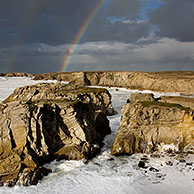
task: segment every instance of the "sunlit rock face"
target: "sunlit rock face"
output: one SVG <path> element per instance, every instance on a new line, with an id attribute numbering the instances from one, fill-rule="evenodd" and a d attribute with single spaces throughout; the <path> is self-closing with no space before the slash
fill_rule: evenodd
<path id="1" fill-rule="evenodd" d="M 21 185 L 37 184 L 38 180 L 51 171 L 40 166 L 55 159 L 65 159 L 72 160 L 89 159 L 99 153 L 102 146 L 104 137 L 111 132 L 106 115 L 115 113 L 112 107 L 110 95 L 107 90 L 103 89 L 88 88 L 69 85 L 47 83 L 23 87 L 15 90 L 13 94 L 8 97 L 0 106 L 0 181 L 2 185 L 12 186 L 16 184 Z"/>
<path id="2" fill-rule="evenodd" d="M 36 80 L 43 79 L 51 79 L 51 80 L 55 79 L 61 81 L 67 81 L 76 84 L 99 86 L 108 86 L 121 87 L 133 89 L 144 90 L 149 90 L 161 92 L 178 92 L 186 94 L 190 94 L 194 93 L 194 72 L 179 71 L 163 72 L 137 72 L 121 71 L 123 72 L 115 71 L 103 71 L 99 72 L 80 72 L 48 73 L 34 76 Z"/>
<path id="3" fill-rule="evenodd" d="M 160 102 L 160 98 L 154 101 L 151 94 L 136 94 L 132 94 L 130 99 L 127 104 L 125 104 L 122 110 L 122 118 L 112 149 L 112 154 L 115 155 L 126 154 L 130 155 L 136 153 L 151 153 L 155 151 L 172 151 L 176 152 L 191 151 L 194 145 L 194 113 L 192 109 L 188 107 L 184 107 L 179 104 L 168 103 L 164 102 Z"/>

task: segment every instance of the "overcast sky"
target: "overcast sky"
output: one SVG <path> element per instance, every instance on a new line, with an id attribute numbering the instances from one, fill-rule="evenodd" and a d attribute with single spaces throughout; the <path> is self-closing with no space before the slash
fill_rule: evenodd
<path id="1" fill-rule="evenodd" d="M 68 71 L 114 70 L 145 71 L 187 70 L 194 70 L 194 0 L 106 0 L 102 7 L 92 21 L 73 55 Z M 0 0 L 0 72 L 27 72 L 34 73 L 55 72 L 60 71 L 71 44 L 86 20 L 101 0 Z"/>

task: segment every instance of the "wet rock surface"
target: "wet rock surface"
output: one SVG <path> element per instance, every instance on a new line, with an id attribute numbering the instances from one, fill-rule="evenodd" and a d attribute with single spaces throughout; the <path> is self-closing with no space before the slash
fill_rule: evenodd
<path id="1" fill-rule="evenodd" d="M 85 88 L 75 87 L 71 85 L 67 86 L 60 84 L 47 83 L 23 87 L 15 90 L 13 94 L 4 101 L 0 106 L 0 181 L 1 185 L 9 186 L 20 185 L 26 185 L 37 184 L 41 178 L 52 171 L 42 167 L 42 165 L 54 160 L 66 159 L 71 160 L 90 159 L 100 152 L 100 149 L 103 145 L 102 141 L 106 135 L 110 134 L 109 122 L 106 115 L 111 114 L 110 110 L 113 111 L 110 98 L 110 94 L 104 89 Z"/>

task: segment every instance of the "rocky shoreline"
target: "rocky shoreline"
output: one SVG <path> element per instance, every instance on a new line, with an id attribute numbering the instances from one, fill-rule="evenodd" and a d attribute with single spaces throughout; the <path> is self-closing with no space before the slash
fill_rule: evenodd
<path id="1" fill-rule="evenodd" d="M 0 77 L 33 77 L 36 75 L 28 73 L 12 72 L 14 73 L 0 73 Z"/>
<path id="2" fill-rule="evenodd" d="M 111 133 L 108 120 L 106 115 L 114 114 L 114 110 L 112 107 L 110 93 L 106 89 L 78 87 L 72 85 L 68 85 L 57 83 L 43 83 L 35 85 L 27 86 L 16 89 L 0 106 L 0 129 L 1 133 L 0 148 L 0 184 L 7 186 L 37 184 L 40 179 L 51 171 L 41 166 L 49 161 L 64 159 L 71 160 L 90 159 L 100 152 L 100 149 L 103 145 L 103 140 L 105 136 Z"/>
<path id="3" fill-rule="evenodd" d="M 118 87 L 133 89 L 142 90 L 148 90 L 162 92 L 177 92 L 181 93 L 185 95 L 192 94 L 194 93 L 194 72 L 181 71 L 163 72 L 124 72 L 108 71 L 103 72 L 73 72 L 49 73 L 37 75 L 33 78 L 36 80 L 50 80 L 67 81 L 79 85 L 95 86 Z"/>
<path id="4" fill-rule="evenodd" d="M 89 86 L 96 86 L 115 87 L 119 87 L 131 89 L 143 90 L 147 90 L 161 92 L 178 92 L 184 95 L 189 95 L 194 93 L 194 71 L 177 71 L 155 72 L 149 72 L 127 71 L 95 71 L 93 72 L 56 72 L 40 74 L 20 73 L 0 73 L 0 76 L 9 77 L 33 77 L 34 80 L 53 80 L 64 81 L 72 83 L 76 85 Z"/>
<path id="5" fill-rule="evenodd" d="M 123 155 L 132 155 L 136 153 L 147 154 L 157 157 L 160 153 L 180 156 L 194 153 L 194 100 L 193 96 L 194 86 L 192 82 L 194 78 L 194 72 L 185 72 L 181 76 L 181 72 L 166 72 L 154 73 L 132 72 L 74 72 L 72 73 L 51 73 L 34 76 L 35 80 L 51 80 L 66 81 L 71 84 L 53 83 L 42 83 L 18 88 L 6 99 L 0 105 L 0 138 L 0 185 L 8 186 L 37 184 L 41 178 L 51 172 L 51 170 L 43 167 L 44 164 L 55 160 L 67 159 L 65 160 L 89 160 L 98 154 L 103 145 L 103 141 L 105 136 L 111 133 L 107 116 L 116 114 L 111 102 L 111 96 L 107 89 L 84 87 L 89 85 L 123 87 L 144 90 L 150 90 L 164 92 L 178 92 L 185 96 L 162 96 L 159 98 L 154 98 L 153 94 L 146 94 L 138 93 L 132 94 L 122 109 L 122 117 L 118 131 L 112 147 L 111 154 L 116 156 Z M 147 160 L 145 156 L 138 163 L 139 168 L 145 169 Z M 167 165 L 171 165 L 170 161 Z"/>

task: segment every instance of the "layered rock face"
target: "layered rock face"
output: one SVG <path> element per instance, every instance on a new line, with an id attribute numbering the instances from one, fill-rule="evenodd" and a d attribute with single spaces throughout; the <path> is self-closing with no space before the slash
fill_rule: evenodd
<path id="1" fill-rule="evenodd" d="M 175 92 L 190 93 L 194 93 L 194 72 L 95 72 L 89 73 L 91 72 L 86 72 L 86 76 L 89 81 L 90 81 L 91 85 L 112 86 L 117 87 L 121 87 L 133 89 L 144 90 L 149 90 L 163 92 Z"/>
<path id="2" fill-rule="evenodd" d="M 20 88 L 16 89 L 4 102 L 6 103 L 14 101 L 18 101 L 25 102 L 29 101 L 31 102 L 43 100 L 47 101 L 58 100 L 63 100 L 80 101 L 86 103 L 91 103 L 93 107 L 96 111 L 99 110 L 108 115 L 111 115 L 115 113 L 111 103 L 111 96 L 109 92 L 105 89 L 101 88 L 93 88 L 78 86 L 71 84 L 66 85 L 59 82 L 57 83 L 41 83 L 34 85 L 27 86 Z"/>
<path id="3" fill-rule="evenodd" d="M 132 94 L 129 102 L 125 104 L 122 110 L 122 118 L 112 149 L 111 153 L 115 155 L 126 154 L 142 153 L 158 151 L 167 151 L 169 150 L 177 152 L 192 150 L 194 145 L 194 112 L 190 108 L 186 108 L 178 104 L 167 103 L 153 100 L 153 96 L 151 95 L 138 94 L 133 96 Z"/>
<path id="4" fill-rule="evenodd" d="M 180 92 L 186 94 L 194 93 L 194 72 L 174 71 L 175 72 L 126 72 L 110 71 L 105 72 L 80 72 L 58 73 L 49 73 L 35 76 L 35 79 L 55 79 L 61 81 L 67 81 L 83 85 L 106 86 L 122 87 L 126 88 L 142 90 L 149 90 L 163 92 Z"/>
<path id="5" fill-rule="evenodd" d="M 5 185 L 12 186 L 16 184 L 23 185 L 37 184 L 38 180 L 49 173 L 50 169 L 45 169 L 42 165 L 55 159 L 89 159 L 99 153 L 104 137 L 111 132 L 108 121 L 106 117 L 106 112 L 110 113 L 111 104 L 110 95 L 107 90 L 90 88 L 67 86 L 60 84 L 47 84 L 49 83 L 23 87 L 15 90 L 13 94 L 1 104 L 0 111 L 0 168 L 0 184 Z"/>
<path id="6" fill-rule="evenodd" d="M 7 77 L 32 77 L 35 75 L 28 73 L 24 73 L 17 72 L 13 73 L 0 73 L 0 76 Z"/>
<path id="7" fill-rule="evenodd" d="M 36 75 L 34 78 L 34 80 L 52 80 L 65 81 L 73 83 L 75 85 L 79 85 L 86 86 L 91 85 L 89 81 L 86 76 L 86 73 L 84 72 L 58 72 L 54 73 L 48 73 Z"/>

